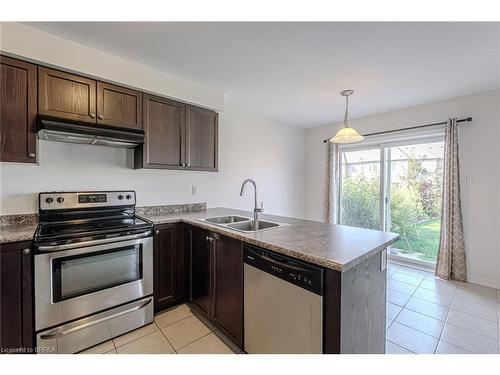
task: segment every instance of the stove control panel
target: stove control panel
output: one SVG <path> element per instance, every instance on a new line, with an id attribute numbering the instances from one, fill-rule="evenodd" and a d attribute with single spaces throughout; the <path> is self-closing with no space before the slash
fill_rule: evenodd
<path id="1" fill-rule="evenodd" d="M 40 210 L 53 210 L 74 209 L 98 207 L 134 206 L 136 203 L 136 196 L 134 191 L 113 191 L 109 192 L 55 192 L 39 193 L 39 206 Z"/>

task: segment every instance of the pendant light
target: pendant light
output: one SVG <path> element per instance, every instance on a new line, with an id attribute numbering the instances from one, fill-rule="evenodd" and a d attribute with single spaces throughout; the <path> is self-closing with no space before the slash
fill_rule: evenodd
<path id="1" fill-rule="evenodd" d="M 343 90 L 340 94 L 346 98 L 346 105 L 344 121 L 344 127 L 339 130 L 334 137 L 330 138 L 330 142 L 335 143 L 352 143 L 361 141 L 365 138 L 357 132 L 354 128 L 349 127 L 348 120 L 348 114 L 349 96 L 355 92 L 352 90 Z"/>

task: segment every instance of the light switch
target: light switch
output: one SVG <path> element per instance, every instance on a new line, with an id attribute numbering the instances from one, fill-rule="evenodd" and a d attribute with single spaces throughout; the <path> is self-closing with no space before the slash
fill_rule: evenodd
<path id="1" fill-rule="evenodd" d="M 473 176 L 471 175 L 466 175 L 465 181 L 467 185 L 471 185 L 473 182 Z"/>
<path id="2" fill-rule="evenodd" d="M 191 192 L 193 196 L 195 196 L 199 194 L 199 187 L 196 185 L 192 185 L 191 188 Z"/>

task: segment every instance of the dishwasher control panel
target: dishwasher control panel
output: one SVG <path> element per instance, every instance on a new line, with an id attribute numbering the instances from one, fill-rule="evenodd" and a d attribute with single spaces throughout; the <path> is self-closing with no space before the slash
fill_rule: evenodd
<path id="1" fill-rule="evenodd" d="M 319 295 L 323 295 L 323 269 L 319 267 L 273 252 L 248 244 L 244 244 L 244 263 L 252 266 L 279 278 L 307 290 Z"/>

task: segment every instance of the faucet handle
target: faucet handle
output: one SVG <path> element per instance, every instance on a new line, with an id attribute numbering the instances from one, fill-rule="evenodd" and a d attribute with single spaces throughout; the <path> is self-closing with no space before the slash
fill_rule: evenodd
<path id="1" fill-rule="evenodd" d="M 263 210 L 263 203 L 262 201 L 259 209 L 259 207 L 255 207 L 254 210 L 255 213 L 263 212 L 264 208 Z"/>

